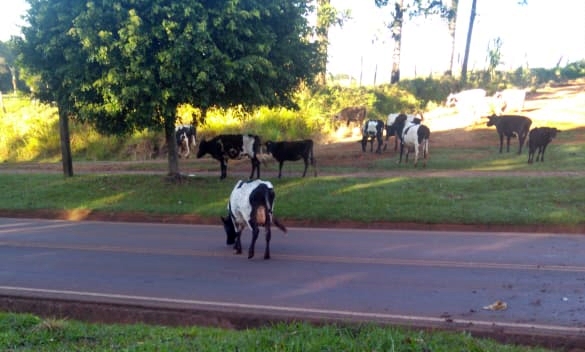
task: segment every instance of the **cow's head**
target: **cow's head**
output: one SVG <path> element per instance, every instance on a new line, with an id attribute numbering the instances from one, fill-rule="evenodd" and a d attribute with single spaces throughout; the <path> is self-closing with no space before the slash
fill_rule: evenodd
<path id="1" fill-rule="evenodd" d="M 454 107 L 457 103 L 458 99 L 456 94 L 450 93 L 447 98 L 445 103 L 446 107 Z"/>
<path id="2" fill-rule="evenodd" d="M 487 125 L 488 127 L 496 125 L 499 120 L 500 120 L 500 116 L 494 115 L 492 115 L 488 117 L 489 121 L 488 119 Z"/>
<path id="3" fill-rule="evenodd" d="M 224 217 L 222 216 L 220 217 L 222 221 L 227 238 L 226 239 L 226 245 L 233 245 L 235 242 L 237 237 L 237 233 L 233 222 L 231 216 L 227 215 L 229 216 Z"/>
<path id="4" fill-rule="evenodd" d="M 265 142 L 266 152 L 268 154 L 272 154 L 274 146 L 274 142 L 270 141 Z"/>
<path id="5" fill-rule="evenodd" d="M 196 157 L 199 158 L 203 157 L 207 152 L 208 154 L 208 146 L 210 142 L 206 141 L 203 139 L 200 143 Z"/>

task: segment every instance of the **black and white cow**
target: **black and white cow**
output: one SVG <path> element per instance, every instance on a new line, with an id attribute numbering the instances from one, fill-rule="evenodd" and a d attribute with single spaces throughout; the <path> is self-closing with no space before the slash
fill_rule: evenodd
<path id="1" fill-rule="evenodd" d="M 531 119 L 527 117 L 518 115 L 500 115 L 502 116 L 491 115 L 487 124 L 488 127 L 495 126 L 500 140 L 500 145 L 499 152 L 502 153 L 504 135 L 507 139 L 507 153 L 510 149 L 510 139 L 515 136 L 518 136 L 519 142 L 519 147 L 518 154 L 521 154 L 523 145 L 528 134 L 532 123 Z"/>
<path id="2" fill-rule="evenodd" d="M 529 151 L 528 160 L 528 164 L 533 163 L 534 159 L 534 155 L 537 150 L 536 161 L 539 162 L 539 156 L 542 163 L 544 160 L 544 154 L 547 147 L 550 142 L 556 137 L 557 133 L 562 132 L 556 128 L 546 127 L 537 127 L 532 129 L 529 133 L 528 142 Z"/>
<path id="3" fill-rule="evenodd" d="M 196 128 L 192 125 L 178 125 L 175 129 L 175 135 L 176 139 L 178 156 L 186 158 L 190 155 L 190 151 L 196 147 Z"/>
<path id="4" fill-rule="evenodd" d="M 396 132 L 396 127 L 406 121 L 406 123 L 411 123 L 420 124 L 423 120 L 422 114 L 412 114 L 396 113 L 392 113 L 388 115 L 386 125 L 386 133 L 385 144 L 383 149 L 386 150 L 388 141 L 390 137 L 394 136 L 395 138 L 394 151 L 397 151 L 398 143 L 400 136 Z"/>
<path id="5" fill-rule="evenodd" d="M 429 152 L 430 129 L 425 125 L 413 122 L 409 122 L 405 119 L 400 119 L 402 120 L 396 123 L 396 133 L 400 139 L 400 152 L 399 163 L 401 163 L 404 150 L 406 147 L 406 158 L 405 162 L 407 163 L 409 154 L 413 149 L 415 153 L 414 166 L 417 167 L 419 156 L 419 150 L 422 149 L 423 159 L 423 167 L 426 167 L 426 164 Z"/>
<path id="6" fill-rule="evenodd" d="M 373 152 L 373 143 L 375 139 L 378 145 L 377 146 L 376 153 L 381 153 L 381 149 L 383 142 L 382 137 L 383 139 L 384 123 L 382 120 L 376 120 L 370 119 L 365 122 L 363 126 L 362 133 L 362 139 L 361 143 L 362 147 L 362 151 L 365 152 L 368 141 L 369 141 L 371 146 L 370 151 Z"/>
<path id="7" fill-rule="evenodd" d="M 271 224 L 274 224 L 286 234 L 287 230 L 273 215 L 275 195 L 273 186 L 270 182 L 257 179 L 252 181 L 238 181 L 231 193 L 228 203 L 228 215 L 221 218 L 227 236 L 226 245 L 234 245 L 235 254 L 242 254 L 241 237 L 242 232 L 247 226 L 252 232 L 252 240 L 249 248 L 248 259 L 253 258 L 255 253 L 255 246 L 259 233 L 259 227 L 261 226 L 265 228 L 266 247 L 265 248 L 264 259 L 270 259 Z"/>
<path id="8" fill-rule="evenodd" d="M 260 162 L 258 158 L 261 144 L 260 137 L 252 134 L 223 134 L 215 137 L 208 141 L 202 140 L 199 145 L 199 149 L 196 158 L 200 158 L 207 154 L 220 162 L 221 174 L 220 179 L 224 179 L 227 175 L 227 163 L 229 159 L 238 159 L 244 156 L 250 158 L 252 166 L 252 170 L 249 178 L 252 179 L 256 170 L 256 177 L 260 179 Z"/>
<path id="9" fill-rule="evenodd" d="M 279 169 L 278 178 L 281 178 L 282 170 L 284 161 L 295 161 L 303 159 L 304 163 L 304 169 L 302 177 L 305 177 L 308 167 L 309 161 L 312 166 L 314 171 L 314 175 L 317 176 L 317 172 L 315 166 L 315 161 L 313 151 L 313 140 L 309 139 L 294 141 L 282 141 L 278 142 L 268 141 L 265 143 L 266 147 L 266 152 L 279 162 Z"/>

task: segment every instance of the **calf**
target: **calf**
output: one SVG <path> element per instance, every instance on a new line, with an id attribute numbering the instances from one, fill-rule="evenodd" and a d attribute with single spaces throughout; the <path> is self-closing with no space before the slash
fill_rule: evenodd
<path id="1" fill-rule="evenodd" d="M 500 140 L 500 147 L 499 152 L 502 153 L 504 135 L 507 139 L 507 152 L 509 152 L 510 146 L 510 139 L 516 135 L 519 137 L 519 147 L 518 154 L 521 154 L 523 145 L 532 124 L 532 120 L 525 116 L 513 115 L 504 115 L 500 116 L 492 115 L 487 123 L 487 127 L 495 126 Z"/>
<path id="2" fill-rule="evenodd" d="M 175 129 L 175 133 L 176 141 L 178 148 L 177 152 L 179 157 L 187 158 L 190 154 L 190 150 L 196 146 L 196 131 L 193 125 L 178 125 Z"/>
<path id="3" fill-rule="evenodd" d="M 410 123 L 404 120 L 397 123 L 396 128 L 396 132 L 400 139 L 400 152 L 399 163 L 401 163 L 404 150 L 406 146 L 406 164 L 408 161 L 408 157 L 411 150 L 414 150 L 415 154 L 414 166 L 417 167 L 419 156 L 419 149 L 422 149 L 423 157 L 423 167 L 426 167 L 429 150 L 430 130 L 427 126 L 420 124 Z"/>
<path id="4" fill-rule="evenodd" d="M 528 139 L 528 145 L 529 149 L 528 162 L 529 164 L 533 163 L 534 159 L 534 155 L 537 150 L 536 160 L 538 163 L 540 155 L 540 161 L 543 162 L 544 160 L 544 153 L 548 144 L 556 137 L 557 133 L 562 132 L 556 128 L 544 127 L 539 128 L 534 128 L 530 131 Z"/>
<path id="5" fill-rule="evenodd" d="M 315 161 L 313 153 L 313 140 L 309 139 L 297 141 L 283 141 L 279 142 L 267 141 L 265 144 L 267 153 L 273 155 L 271 156 L 279 162 L 279 169 L 278 178 L 281 178 L 282 169 L 284 161 L 295 161 L 303 159 L 304 163 L 304 169 L 302 177 L 306 176 L 309 161 L 313 168 L 315 177 L 317 176 L 317 172 L 315 168 Z"/>
<path id="6" fill-rule="evenodd" d="M 260 178 L 260 162 L 258 158 L 261 142 L 258 136 L 250 134 L 223 134 L 215 137 L 208 141 L 202 140 L 199 145 L 199 149 L 196 158 L 200 158 L 209 153 L 211 157 L 219 161 L 221 172 L 220 179 L 224 179 L 227 175 L 227 163 L 229 159 L 238 159 L 244 156 L 250 158 L 252 166 L 252 170 L 249 178 L 252 179 L 256 170 L 257 178 Z"/>
<path id="7" fill-rule="evenodd" d="M 271 237 L 271 224 L 273 223 L 286 234 L 287 230 L 273 215 L 275 195 L 273 186 L 270 182 L 257 179 L 252 181 L 245 182 L 240 180 L 232 190 L 227 207 L 228 211 L 228 215 L 221 218 L 227 236 L 226 245 L 234 245 L 235 253 L 242 254 L 241 239 L 241 233 L 247 226 L 252 232 L 252 240 L 249 249 L 248 258 L 254 258 L 255 246 L 259 233 L 259 227 L 262 226 L 265 228 L 266 247 L 265 248 L 264 259 L 270 259 L 270 250 L 269 246 Z"/>
<path id="8" fill-rule="evenodd" d="M 401 137 L 396 134 L 396 126 L 400 125 L 403 122 L 419 124 L 422 122 L 423 118 L 422 114 L 415 114 L 417 115 L 398 113 L 393 113 L 388 115 L 386 126 L 386 142 L 384 146 L 385 151 L 387 147 L 387 142 L 391 136 L 395 137 L 394 151 L 397 151 L 398 141 Z"/>
<path id="9" fill-rule="evenodd" d="M 363 135 L 361 143 L 362 147 L 362 151 L 365 152 L 367 143 L 369 140 L 371 147 L 371 153 L 373 150 L 373 145 L 374 139 L 377 140 L 377 144 L 378 144 L 377 148 L 376 153 L 381 153 L 381 149 L 383 141 L 382 140 L 383 137 L 384 123 L 382 120 L 367 120 L 363 127 L 362 133 Z"/>
<path id="10" fill-rule="evenodd" d="M 346 126 L 349 126 L 351 122 L 355 122 L 357 125 L 361 126 L 366 117 L 366 107 L 347 107 L 343 109 L 337 114 L 333 116 L 336 122 L 346 121 Z"/>

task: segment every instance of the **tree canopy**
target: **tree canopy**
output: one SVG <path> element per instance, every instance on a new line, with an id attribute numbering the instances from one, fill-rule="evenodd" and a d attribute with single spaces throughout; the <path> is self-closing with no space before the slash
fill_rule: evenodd
<path id="1" fill-rule="evenodd" d="M 177 106 L 188 103 L 204 110 L 213 106 L 291 106 L 294 89 L 302 82 L 314 78 L 318 68 L 318 54 L 315 44 L 309 41 L 311 29 L 306 21 L 310 0 L 294 0 L 278 2 L 270 0 L 108 0 L 93 1 L 50 0 L 28 0 L 31 6 L 29 13 L 30 26 L 25 32 L 24 54 L 28 65 L 42 74 L 41 82 L 50 86 L 67 83 L 77 118 L 93 123 L 102 133 L 123 134 L 146 128 L 163 128 L 169 148 L 169 174 L 178 175 L 178 169 L 174 134 Z M 52 52 L 56 49 L 63 53 L 61 57 Z"/>

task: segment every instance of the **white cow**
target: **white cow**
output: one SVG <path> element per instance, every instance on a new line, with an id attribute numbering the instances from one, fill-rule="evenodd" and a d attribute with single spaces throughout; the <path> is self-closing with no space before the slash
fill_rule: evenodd
<path id="1" fill-rule="evenodd" d="M 526 90 L 522 89 L 505 89 L 505 90 L 496 92 L 494 95 L 494 110 L 497 115 L 501 115 L 505 112 L 508 113 L 513 112 L 520 112 L 523 110 L 526 96 Z"/>

